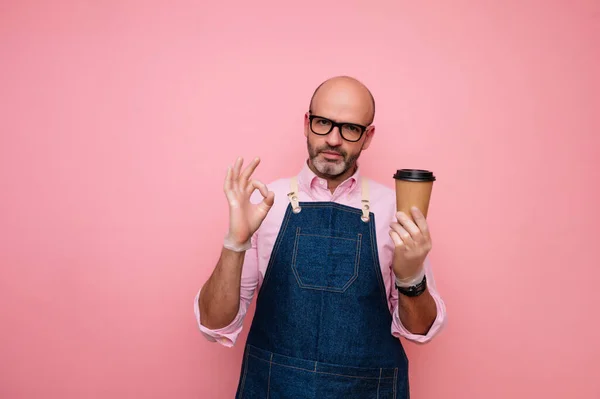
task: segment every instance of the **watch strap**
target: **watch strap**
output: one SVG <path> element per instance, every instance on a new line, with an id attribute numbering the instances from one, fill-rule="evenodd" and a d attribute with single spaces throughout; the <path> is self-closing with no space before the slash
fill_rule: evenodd
<path id="1" fill-rule="evenodd" d="M 420 295 L 425 291 L 427 287 L 427 283 L 426 276 L 423 276 L 423 277 L 422 281 L 417 284 L 414 285 L 409 287 L 401 287 L 396 284 L 396 289 L 402 294 L 409 297 L 415 297 Z"/>

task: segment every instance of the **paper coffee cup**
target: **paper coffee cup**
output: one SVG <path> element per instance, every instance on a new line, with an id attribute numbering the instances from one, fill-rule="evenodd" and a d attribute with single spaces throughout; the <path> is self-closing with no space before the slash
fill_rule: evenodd
<path id="1" fill-rule="evenodd" d="M 412 219 L 411 207 L 415 206 L 427 217 L 432 191 L 433 183 L 436 179 L 434 175 L 431 171 L 418 169 L 398 169 L 394 175 L 396 195 L 396 209 L 405 213 L 408 217 Z"/>

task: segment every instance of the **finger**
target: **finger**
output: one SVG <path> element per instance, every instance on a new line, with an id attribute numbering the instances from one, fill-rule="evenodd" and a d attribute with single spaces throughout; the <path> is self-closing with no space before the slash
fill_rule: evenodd
<path id="1" fill-rule="evenodd" d="M 238 190 L 239 188 L 238 180 L 240 172 L 241 167 L 243 163 L 243 159 L 242 157 L 238 157 L 234 165 L 232 177 L 233 189 Z"/>
<path id="2" fill-rule="evenodd" d="M 420 230 L 418 226 L 403 212 L 398 212 L 396 215 L 399 222 L 406 230 L 410 234 L 413 239 L 418 240 L 422 239 Z"/>
<path id="3" fill-rule="evenodd" d="M 398 234 L 398 233 L 390 229 L 389 234 L 394 243 L 395 247 L 400 248 L 406 249 L 407 248 L 406 246 Z"/>
<path id="4" fill-rule="evenodd" d="M 413 247 L 414 245 L 414 241 L 411 236 L 400 224 L 396 223 L 391 223 L 390 227 L 394 233 L 395 232 L 406 246 L 409 247 Z"/>
<path id="5" fill-rule="evenodd" d="M 260 160 L 257 156 L 257 158 L 253 159 L 251 163 L 247 166 L 241 174 L 240 179 L 244 181 L 248 181 L 253 173 L 260 162 Z"/>
<path id="6" fill-rule="evenodd" d="M 268 194 L 268 189 L 266 185 L 265 184 L 258 180 L 252 180 L 246 189 L 246 193 L 247 195 L 251 195 L 254 190 L 258 189 L 261 194 L 264 198 L 266 198 Z"/>
<path id="7" fill-rule="evenodd" d="M 274 203 L 274 192 L 270 191 L 269 191 L 263 200 L 258 205 L 265 213 L 268 212 L 273 205 Z"/>
<path id="8" fill-rule="evenodd" d="M 231 166 L 228 166 L 226 176 L 224 183 L 224 191 L 226 192 L 231 190 L 232 188 L 232 170 Z"/>
<path id="9" fill-rule="evenodd" d="M 430 233 L 429 229 L 428 224 L 425 217 L 421 211 L 416 207 L 412 207 L 411 211 L 414 219 L 423 236 L 426 240 L 430 240 Z"/>
<path id="10" fill-rule="evenodd" d="M 226 197 L 231 207 L 239 206 L 237 197 L 234 192 L 232 188 L 232 168 L 233 167 L 229 166 L 227 172 L 227 174 L 224 185 L 224 191 L 226 195 Z"/>

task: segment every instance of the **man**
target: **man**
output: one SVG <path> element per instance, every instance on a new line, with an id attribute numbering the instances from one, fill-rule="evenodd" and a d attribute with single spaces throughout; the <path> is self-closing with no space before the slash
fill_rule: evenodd
<path id="1" fill-rule="evenodd" d="M 243 170 L 241 157 L 227 171 L 224 188 L 230 211 L 229 231 L 215 269 L 196 297 L 195 310 L 200 329 L 209 338 L 230 347 L 235 343 L 254 293 L 258 289 L 257 305 L 245 349 L 236 398 L 409 398 L 408 362 L 399 337 L 425 343 L 438 333 L 445 322 L 445 305 L 436 290 L 427 256 L 432 246 L 428 224 L 419 210 L 413 209 L 412 216 L 395 212 L 395 191 L 361 176 L 357 162 L 362 151 L 368 148 L 374 136 L 375 103 L 369 90 L 357 80 L 342 76 L 327 80 L 315 91 L 304 121 L 304 133 L 307 138 L 308 158 L 298 176 L 278 180 L 267 186 L 251 177 L 260 161 L 256 158 Z"/>

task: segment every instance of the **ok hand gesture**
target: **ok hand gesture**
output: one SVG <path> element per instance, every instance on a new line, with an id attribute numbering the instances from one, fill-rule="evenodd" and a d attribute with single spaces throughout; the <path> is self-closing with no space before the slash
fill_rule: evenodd
<path id="1" fill-rule="evenodd" d="M 237 246 L 241 246 L 248 242 L 253 234 L 257 231 L 263 221 L 274 203 L 274 193 L 268 190 L 265 184 L 257 180 L 250 179 L 260 161 L 257 157 L 241 172 L 243 160 L 240 156 L 236 161 L 233 167 L 230 166 L 227 171 L 227 175 L 224 184 L 224 191 L 229 204 L 229 213 L 230 217 L 228 239 L 230 243 Z M 258 204 L 251 204 L 250 199 L 252 194 L 257 188 L 264 199 Z"/>

